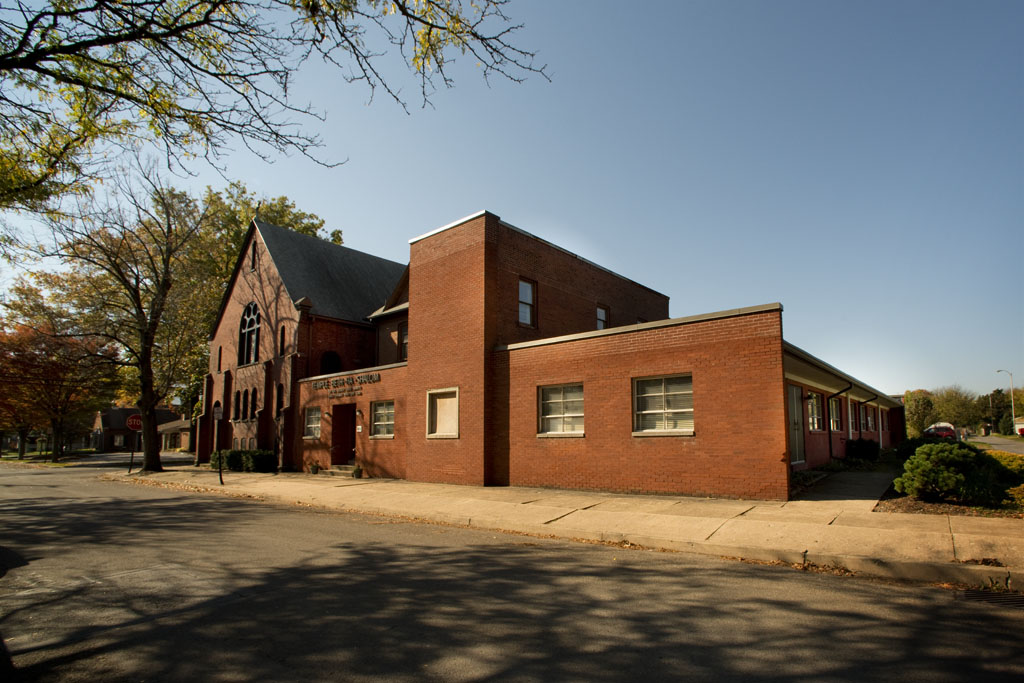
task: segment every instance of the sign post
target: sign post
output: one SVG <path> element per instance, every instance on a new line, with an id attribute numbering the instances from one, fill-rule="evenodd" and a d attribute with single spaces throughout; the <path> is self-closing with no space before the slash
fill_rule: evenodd
<path id="1" fill-rule="evenodd" d="M 131 415 L 126 418 L 126 427 L 132 431 L 131 438 L 132 444 L 128 474 L 132 472 L 136 439 L 136 433 L 142 429 L 142 420 L 140 415 L 136 414 L 135 415 Z"/>
<path id="2" fill-rule="evenodd" d="M 217 439 L 218 435 L 218 427 L 219 423 L 223 417 L 223 407 L 219 404 L 214 406 L 213 412 L 214 424 L 213 447 L 211 451 L 217 453 L 218 461 L 218 472 L 220 485 L 224 486 L 223 477 L 223 454 L 219 452 Z"/>

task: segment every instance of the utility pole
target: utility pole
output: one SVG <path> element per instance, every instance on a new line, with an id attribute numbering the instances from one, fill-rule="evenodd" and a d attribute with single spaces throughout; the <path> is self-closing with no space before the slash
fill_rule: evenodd
<path id="1" fill-rule="evenodd" d="M 1016 436 L 1016 422 L 1014 402 L 1013 373 L 1006 370 L 997 370 L 997 373 L 1004 372 L 1008 374 L 1010 378 L 1010 399 L 1011 405 L 1012 431 Z"/>

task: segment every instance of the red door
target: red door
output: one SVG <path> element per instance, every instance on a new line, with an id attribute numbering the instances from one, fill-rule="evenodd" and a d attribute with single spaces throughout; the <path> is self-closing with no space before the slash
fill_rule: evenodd
<path id="1" fill-rule="evenodd" d="M 332 430 L 331 453 L 331 466 L 338 465 L 354 464 L 355 456 L 355 434 L 356 420 L 354 404 L 341 404 L 332 406 Z"/>

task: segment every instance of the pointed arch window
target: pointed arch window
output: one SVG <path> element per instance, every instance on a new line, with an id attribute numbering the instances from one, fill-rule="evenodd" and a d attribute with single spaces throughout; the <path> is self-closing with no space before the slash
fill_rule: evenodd
<path id="1" fill-rule="evenodd" d="M 256 419 L 257 415 L 256 415 L 258 407 L 258 390 L 254 388 L 251 395 L 250 400 L 250 416 L 252 419 Z"/>
<path id="2" fill-rule="evenodd" d="M 238 365 L 244 365 L 254 363 L 259 360 L 259 340 L 260 314 L 256 302 L 250 302 L 246 307 L 241 317 L 239 329 L 238 360 Z"/>
<path id="3" fill-rule="evenodd" d="M 245 420 L 249 419 L 249 393 L 248 389 L 243 391 L 241 403 L 241 419 Z"/>

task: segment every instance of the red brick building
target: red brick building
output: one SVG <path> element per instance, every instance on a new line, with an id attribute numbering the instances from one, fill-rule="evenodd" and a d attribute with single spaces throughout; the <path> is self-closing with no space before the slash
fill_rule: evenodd
<path id="1" fill-rule="evenodd" d="M 788 498 L 790 472 L 844 457 L 848 440 L 862 438 L 893 446 L 904 432 L 901 404 L 784 341 L 779 303 L 669 320 L 667 297 L 481 212 L 412 240 L 408 267 L 254 221 L 211 339 L 211 363 L 199 433 L 200 459 L 217 448 L 274 448 L 285 470 L 356 463 L 369 475 L 476 485 L 520 485 L 777 499 Z"/>

